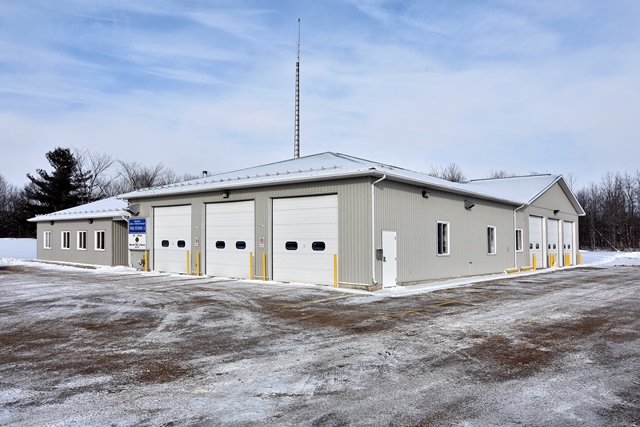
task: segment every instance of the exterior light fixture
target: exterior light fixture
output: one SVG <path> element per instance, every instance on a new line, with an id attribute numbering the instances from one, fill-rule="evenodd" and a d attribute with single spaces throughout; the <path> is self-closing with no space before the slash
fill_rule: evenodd
<path id="1" fill-rule="evenodd" d="M 560 211 L 557 209 L 556 208 L 553 212 L 555 217 L 556 216 L 557 216 Z"/>
<path id="2" fill-rule="evenodd" d="M 423 189 L 422 194 L 421 192 L 423 198 L 428 198 L 430 197 L 430 193 L 428 191 L 424 190 Z"/>
<path id="3" fill-rule="evenodd" d="M 88 219 L 88 223 L 91 224 L 93 224 L 93 219 Z"/>
<path id="4" fill-rule="evenodd" d="M 54 225 L 54 221 L 52 221 L 54 220 L 50 221 L 50 225 Z"/>
<path id="5" fill-rule="evenodd" d="M 475 206 L 475 203 L 470 200 L 466 200 L 464 201 L 465 209 L 470 210 Z"/>
<path id="6" fill-rule="evenodd" d="M 222 192 L 222 198 L 227 199 L 229 196 L 229 191 L 226 190 Z"/>

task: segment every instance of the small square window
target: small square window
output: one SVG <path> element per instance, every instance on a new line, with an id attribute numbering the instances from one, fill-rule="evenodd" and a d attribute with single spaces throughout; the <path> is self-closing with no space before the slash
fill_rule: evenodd
<path id="1" fill-rule="evenodd" d="M 490 254 L 495 254 L 497 253 L 496 248 L 496 227 L 494 226 L 488 226 L 487 229 L 487 253 Z"/>
<path id="2" fill-rule="evenodd" d="M 70 248 L 70 231 L 62 231 L 61 234 L 61 249 L 69 250 Z"/>
<path id="3" fill-rule="evenodd" d="M 437 255 L 449 255 L 449 222 L 437 222 Z"/>

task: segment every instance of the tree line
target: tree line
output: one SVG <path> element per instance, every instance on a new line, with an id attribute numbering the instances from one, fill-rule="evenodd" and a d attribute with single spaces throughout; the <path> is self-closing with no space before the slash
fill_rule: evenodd
<path id="1" fill-rule="evenodd" d="M 85 149 L 58 147 L 45 155 L 53 171 L 38 169 L 35 175 L 27 174 L 30 183 L 21 188 L 9 183 L 0 173 L 0 237 L 35 237 L 35 224 L 26 222 L 28 218 L 69 208 L 143 188 L 169 184 L 198 178 L 198 175 L 185 174 L 179 175 L 161 163 L 150 167 L 138 163 L 119 160 L 107 154 L 92 152 Z M 576 192 L 574 188 L 577 178 L 571 173 L 564 177 L 587 214 L 579 220 L 579 236 L 581 248 L 617 250 L 636 249 L 640 247 L 640 188 L 640 170 L 633 174 L 607 172 L 598 183 L 592 183 Z M 429 175 L 460 183 L 467 179 L 461 168 L 455 162 L 444 166 L 432 166 Z M 516 175 L 503 170 L 491 171 L 486 178 L 502 178 Z"/>
<path id="2" fill-rule="evenodd" d="M 49 152 L 45 156 L 52 170 L 37 169 L 36 174 L 27 173 L 28 183 L 21 188 L 9 183 L 0 173 L 0 237 L 35 237 L 35 224 L 27 222 L 29 218 L 77 206 L 143 188 L 169 184 L 197 178 L 197 175 L 185 174 L 180 175 L 160 163 L 151 167 L 134 162 L 128 162 L 116 159 L 107 154 L 92 152 L 85 149 L 59 147 Z"/>

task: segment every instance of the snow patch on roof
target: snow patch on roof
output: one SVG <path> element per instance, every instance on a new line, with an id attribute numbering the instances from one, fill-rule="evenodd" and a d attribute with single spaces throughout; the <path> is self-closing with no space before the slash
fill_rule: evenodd
<path id="1" fill-rule="evenodd" d="M 36 222 L 55 220 L 66 220 L 92 218 L 103 218 L 129 216 L 125 209 L 129 204 L 121 199 L 113 198 L 108 198 L 75 207 L 43 215 L 39 215 L 27 221 Z"/>

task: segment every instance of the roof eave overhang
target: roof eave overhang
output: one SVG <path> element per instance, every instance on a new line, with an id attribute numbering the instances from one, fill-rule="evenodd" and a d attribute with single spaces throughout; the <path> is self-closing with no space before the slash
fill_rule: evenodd
<path id="1" fill-rule="evenodd" d="M 197 193 L 211 192 L 244 188 L 250 188 L 294 184 L 308 182 L 364 177 L 370 176 L 378 178 L 386 175 L 388 179 L 413 185 L 436 189 L 450 193 L 517 206 L 523 205 L 522 201 L 512 200 L 468 190 L 453 186 L 443 185 L 429 181 L 416 180 L 388 171 L 370 168 L 340 173 L 324 174 L 309 176 L 284 178 L 280 177 L 276 179 L 249 182 L 233 181 L 226 181 L 200 188 L 190 185 L 153 192 L 150 189 L 148 194 L 138 191 L 117 196 L 118 199 L 129 201 Z"/>

